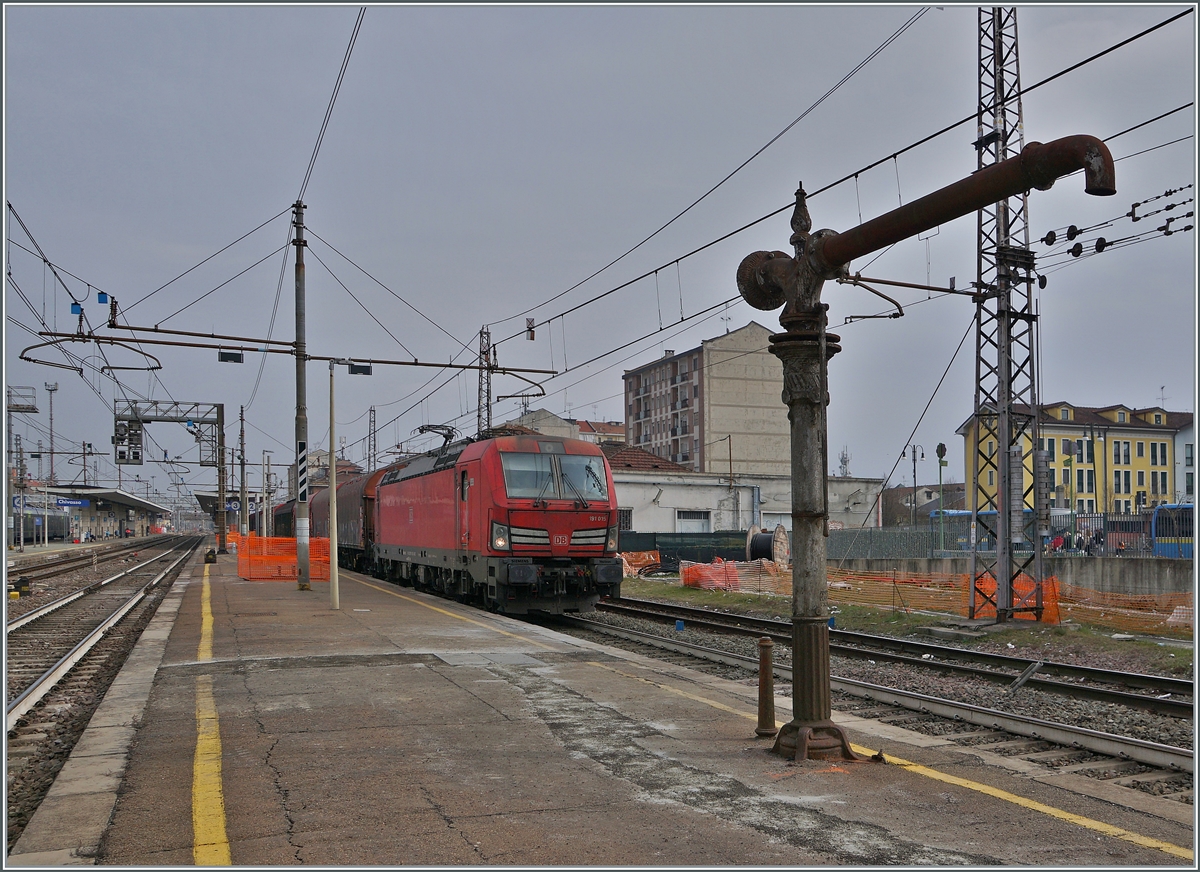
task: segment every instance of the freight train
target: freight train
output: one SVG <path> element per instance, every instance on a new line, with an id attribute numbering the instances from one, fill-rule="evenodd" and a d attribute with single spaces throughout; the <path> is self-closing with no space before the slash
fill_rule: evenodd
<path id="1" fill-rule="evenodd" d="M 611 471 L 600 447 L 584 441 L 522 433 L 448 442 L 437 450 L 401 459 L 388 466 L 338 483 L 337 504 L 339 565 L 508 614 L 586 612 L 603 596 L 619 596 L 623 568 L 617 553 L 617 509 Z M 329 489 L 317 493 L 310 502 L 311 535 L 325 538 L 329 531 Z M 292 530 L 293 503 L 275 509 L 276 531 L 285 535 Z"/>

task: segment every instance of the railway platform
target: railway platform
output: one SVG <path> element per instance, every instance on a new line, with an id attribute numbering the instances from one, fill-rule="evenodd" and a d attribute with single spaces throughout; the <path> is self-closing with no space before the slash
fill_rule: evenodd
<path id="1" fill-rule="evenodd" d="M 1153 797 L 1126 805 L 1033 767 L 889 725 L 834 713 L 861 752 L 882 751 L 887 763 L 789 762 L 770 753 L 771 739 L 755 738 L 757 688 L 579 639 L 348 572 L 341 574 L 340 610 L 331 610 L 327 582 L 301 593 L 294 582 L 242 581 L 232 554 L 205 566 L 202 549 L 165 600 L 47 797 L 7 859 L 7 866 L 136 865 L 427 865 L 768 866 L 871 865 L 1180 866 L 1193 868 L 1194 828 L 1189 811 Z M 788 719 L 790 699 L 778 698 L 775 715 Z"/>

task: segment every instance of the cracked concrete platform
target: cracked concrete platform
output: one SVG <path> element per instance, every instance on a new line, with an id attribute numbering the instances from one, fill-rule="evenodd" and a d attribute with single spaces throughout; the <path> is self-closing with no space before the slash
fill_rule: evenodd
<path id="1" fill-rule="evenodd" d="M 219 719 L 226 831 L 233 865 L 583 865 L 628 866 L 992 865 L 1099 866 L 1192 865 L 1162 851 L 893 765 L 790 763 L 769 753 L 770 741 L 754 737 L 757 688 L 650 660 L 349 573 L 342 574 L 340 611 L 330 611 L 327 583 L 301 593 L 292 582 L 248 582 L 238 578 L 232 555 L 212 566 L 213 661 L 196 662 L 201 626 L 201 563 L 176 585 L 61 777 L 9 857 L 9 866 L 193 865 L 193 784 L 198 678 L 210 675 Z M 1068 790 L 1049 779 L 933 738 L 835 713 L 856 743 L 1142 836 L 1190 847 L 1192 825 Z M 777 716 L 787 719 L 791 701 L 778 699 Z"/>

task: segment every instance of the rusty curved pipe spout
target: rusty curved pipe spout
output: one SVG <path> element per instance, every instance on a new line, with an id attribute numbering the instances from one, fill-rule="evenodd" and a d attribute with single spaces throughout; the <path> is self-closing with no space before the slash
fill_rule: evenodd
<path id="1" fill-rule="evenodd" d="M 1030 142 L 1017 156 L 982 169 L 966 178 L 840 234 L 828 232 L 812 240 L 808 254 L 809 264 L 820 277 L 834 278 L 842 267 L 854 259 L 1031 189 L 1048 190 L 1058 178 L 1081 169 L 1085 171 L 1085 193 L 1104 197 L 1115 194 L 1115 168 L 1111 154 L 1102 140 L 1088 135 L 1073 135 L 1045 143 Z"/>

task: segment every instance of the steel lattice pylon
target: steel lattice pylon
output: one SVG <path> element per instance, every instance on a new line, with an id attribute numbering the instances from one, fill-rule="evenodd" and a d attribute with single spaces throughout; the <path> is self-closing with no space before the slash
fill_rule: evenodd
<path id="1" fill-rule="evenodd" d="M 1035 362 L 1037 314 L 1033 307 L 1034 257 L 1029 248 L 1028 198 L 1026 194 L 1000 201 L 978 213 L 978 236 L 976 342 L 976 382 L 973 425 L 971 595 L 969 617 L 974 618 L 987 604 L 995 608 L 997 621 L 1006 621 L 1016 612 L 1032 612 L 1039 620 L 1043 609 L 1041 537 L 1048 532 L 1046 497 L 1036 485 L 1039 453 Z M 1024 145 L 1020 91 L 1016 8 L 979 8 L 978 169 L 1018 156 Z M 1018 594 L 1015 582 L 1023 577 L 1031 582 Z M 1025 505 L 1033 506 L 1032 519 L 1025 514 Z"/>
<path id="2" fill-rule="evenodd" d="M 494 349 L 491 343 L 490 331 L 484 326 L 480 331 L 479 348 L 479 360 L 480 364 L 477 415 L 477 434 L 481 438 L 491 429 L 492 367 L 494 360 Z"/>

